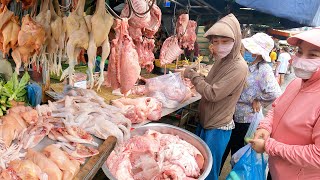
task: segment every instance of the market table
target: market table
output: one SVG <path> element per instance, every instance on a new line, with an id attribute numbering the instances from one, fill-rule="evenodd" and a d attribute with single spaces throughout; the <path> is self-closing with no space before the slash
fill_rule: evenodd
<path id="1" fill-rule="evenodd" d="M 101 167 L 106 160 L 109 155 L 112 151 L 116 143 L 116 138 L 112 137 L 110 137 L 104 141 L 100 140 L 100 142 L 98 142 L 99 146 L 98 151 L 99 149 L 99 154 L 90 158 L 86 163 L 85 165 L 81 166 L 81 170 L 80 171 L 75 179 L 92 179 Z M 163 108 L 161 117 L 167 116 L 168 115 L 176 111 L 197 101 L 201 99 L 201 95 L 197 93 L 196 94 L 196 95 L 187 100 L 180 104 L 175 108 Z M 121 98 L 121 96 L 117 96 L 112 94 L 112 90 L 113 89 L 102 86 L 100 91 L 97 92 L 97 94 L 105 99 L 107 103 L 109 103 L 113 100 L 120 98 Z M 50 96 L 50 97 L 54 99 L 62 95 L 64 87 L 64 83 L 58 83 L 54 84 L 51 84 L 50 87 L 53 91 L 47 91 L 46 94 Z M 137 124 L 132 125 L 132 128 L 137 128 L 142 126 L 152 121 L 144 121 L 144 122 Z M 130 95 L 129 98 L 135 98 L 140 97 L 142 96 Z"/>

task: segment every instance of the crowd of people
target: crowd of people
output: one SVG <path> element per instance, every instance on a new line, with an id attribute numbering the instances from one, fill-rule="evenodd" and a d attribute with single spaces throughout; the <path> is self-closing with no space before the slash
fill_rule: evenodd
<path id="1" fill-rule="evenodd" d="M 229 14 L 215 23 L 204 35 L 210 42 L 209 49 L 215 59 L 214 65 L 206 77 L 201 76 L 193 67 L 187 67 L 183 73 L 185 78 L 189 78 L 202 98 L 199 105 L 199 124 L 195 133 L 204 140 L 210 149 L 213 157 L 213 163 L 211 171 L 207 179 L 212 180 L 217 180 L 222 166 L 229 152 L 234 153 L 245 145 L 243 138 L 253 120 L 254 114 L 271 103 L 272 107 L 265 119 L 261 121 L 253 139 L 249 141 L 253 149 L 259 153 L 267 153 L 269 157 L 269 165 L 270 173 L 268 178 L 277 180 L 288 179 L 320 179 L 320 100 L 320 50 L 320 29 L 315 29 L 290 37 L 287 41 L 292 47 L 296 47 L 297 51 L 285 47 L 277 54 L 273 39 L 265 33 L 258 33 L 248 38 L 242 39 L 240 25 L 235 15 Z M 297 78 L 290 83 L 283 93 L 280 88 L 284 81 L 285 74 L 291 70 L 291 65 Z M 242 54 L 240 51 L 243 46 L 245 50 Z"/>

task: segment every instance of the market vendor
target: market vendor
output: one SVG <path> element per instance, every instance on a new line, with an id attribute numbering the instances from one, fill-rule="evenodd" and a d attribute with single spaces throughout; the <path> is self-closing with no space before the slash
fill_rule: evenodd
<path id="1" fill-rule="evenodd" d="M 201 94 L 202 98 L 199 105 L 199 114 L 200 122 L 195 133 L 206 142 L 210 149 L 213 157 L 213 162 L 212 169 L 207 179 L 214 180 L 218 180 L 222 157 L 230 138 L 232 129 L 234 129 L 233 115 L 235 111 L 235 107 L 245 84 L 246 77 L 248 73 L 248 66 L 240 53 L 241 43 L 241 32 L 240 25 L 237 19 L 233 14 L 230 14 L 221 19 L 216 23 L 205 33 L 204 37 L 206 37 L 211 41 L 210 50 L 216 60 L 215 64 L 210 71 L 207 77 L 203 77 L 192 68 L 194 67 L 188 67 L 184 72 L 184 77 L 190 79 L 196 88 L 197 92 Z"/>

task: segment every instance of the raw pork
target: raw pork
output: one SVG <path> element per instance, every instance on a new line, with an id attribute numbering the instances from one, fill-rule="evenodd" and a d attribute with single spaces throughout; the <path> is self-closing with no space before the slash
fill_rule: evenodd
<path id="1" fill-rule="evenodd" d="M 173 36 L 172 36 L 168 38 L 164 41 L 164 42 L 160 51 L 160 62 L 162 66 L 168 64 L 172 63 L 175 60 L 183 53 L 183 51 L 180 47 L 178 42 L 178 38 Z"/>
<path id="2" fill-rule="evenodd" d="M 177 21 L 176 26 L 177 33 L 179 37 L 184 36 L 184 35 L 186 32 L 189 20 L 189 14 L 182 14 L 178 17 Z"/>
<path id="3" fill-rule="evenodd" d="M 186 32 L 180 39 L 180 45 L 181 47 L 189 50 L 193 50 L 194 48 L 194 44 L 196 40 L 196 31 L 197 23 L 195 21 L 191 20 L 189 20 L 188 25 L 186 31 Z"/>
<path id="4" fill-rule="evenodd" d="M 130 179 L 164 179 L 168 178 L 175 179 L 187 179 L 198 178 L 200 175 L 200 171 L 203 167 L 204 159 L 199 150 L 190 144 L 176 136 L 168 134 L 162 134 L 156 131 L 149 130 L 142 136 L 134 136 L 121 147 L 120 146 L 121 151 L 117 152 L 113 151 L 107 159 L 106 164 L 112 174 L 119 180 Z"/>
<path id="5" fill-rule="evenodd" d="M 162 105 L 159 101 L 154 98 L 148 97 L 140 97 L 142 98 L 131 99 L 127 98 L 123 98 L 115 100 L 112 101 L 112 104 L 117 107 L 122 109 L 125 113 L 125 116 L 129 119 L 130 119 L 132 123 L 140 123 L 146 120 L 156 121 L 160 119 L 162 110 Z"/>
<path id="6" fill-rule="evenodd" d="M 141 68 L 145 68 L 148 72 L 151 72 L 153 70 L 154 66 L 153 61 L 154 63 L 155 57 L 153 53 L 153 50 L 155 46 L 154 41 L 155 43 L 154 39 L 150 39 L 144 38 L 145 39 L 141 42 L 138 42 L 134 41 L 136 46 L 136 49 L 138 53 L 139 57 L 139 63 L 141 67 Z"/>
<path id="7" fill-rule="evenodd" d="M 129 36 L 128 29 L 128 21 L 128 19 L 116 20 L 116 27 L 114 28 L 116 32 L 116 38 L 112 42 L 110 58 L 108 69 L 108 79 L 109 83 L 114 90 L 120 88 L 121 93 L 126 95 L 129 91 L 134 85 L 138 79 L 140 74 L 141 69 L 139 65 L 139 58 L 131 37 Z"/>

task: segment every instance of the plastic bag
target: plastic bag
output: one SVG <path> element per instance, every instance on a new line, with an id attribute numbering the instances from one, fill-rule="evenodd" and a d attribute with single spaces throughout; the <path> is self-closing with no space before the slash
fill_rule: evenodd
<path id="1" fill-rule="evenodd" d="M 257 113 L 255 113 L 254 118 L 254 119 L 251 123 L 246 134 L 244 139 L 253 138 L 254 133 L 256 130 L 261 120 L 264 119 L 264 115 L 263 114 L 262 109 Z"/>
<path id="2" fill-rule="evenodd" d="M 249 144 L 247 144 L 247 145 L 238 150 L 235 154 L 232 155 L 230 163 L 231 163 L 231 167 L 234 167 L 235 165 L 246 152 L 250 147 L 251 149 L 251 145 Z"/>
<path id="3" fill-rule="evenodd" d="M 266 180 L 266 172 L 268 161 L 267 155 L 259 153 L 257 153 L 252 149 L 250 144 L 242 148 L 247 148 L 247 149 L 236 164 L 226 179 L 227 180 Z"/>
<path id="4" fill-rule="evenodd" d="M 184 99 L 186 95 L 187 91 L 187 89 L 181 78 L 181 75 L 178 73 L 170 73 L 165 75 L 150 79 L 146 81 L 146 88 L 147 94 L 149 97 L 153 97 L 155 98 L 162 103 L 164 107 L 169 108 L 176 108 Z"/>
<path id="5" fill-rule="evenodd" d="M 28 100 L 30 104 L 32 107 L 36 107 L 36 106 L 41 104 L 42 98 L 42 89 L 38 84 L 34 83 L 31 83 L 33 84 L 29 84 L 26 88 L 27 88 L 27 94 Z"/>

